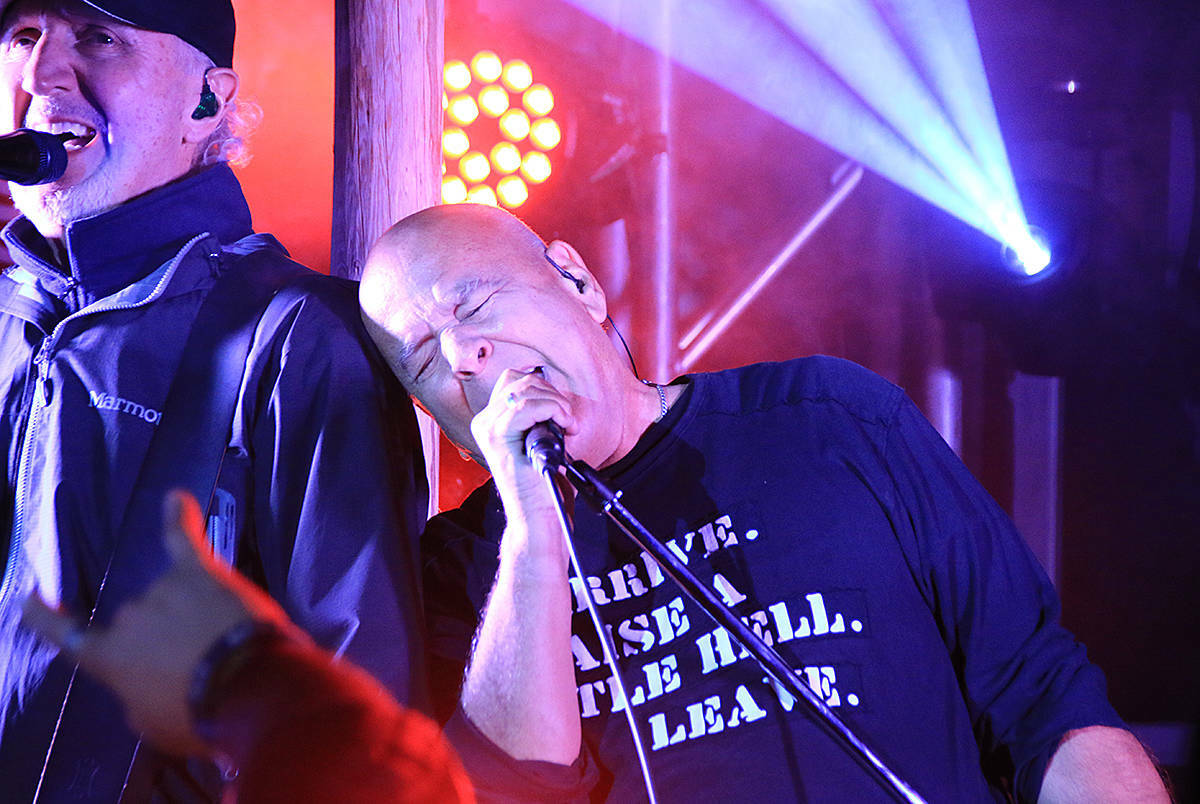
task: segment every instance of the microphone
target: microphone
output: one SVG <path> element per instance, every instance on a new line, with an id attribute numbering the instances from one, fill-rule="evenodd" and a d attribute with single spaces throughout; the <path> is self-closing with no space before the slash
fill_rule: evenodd
<path id="1" fill-rule="evenodd" d="M 72 139 L 74 135 L 67 133 L 56 135 L 25 128 L 0 136 L 0 179 L 23 185 L 34 185 L 54 181 L 62 176 L 67 166 L 67 155 L 64 145 L 65 140 Z"/>
<path id="2" fill-rule="evenodd" d="M 535 424 L 525 435 L 525 452 L 540 472 L 544 472 L 547 468 L 565 465 L 565 458 L 564 435 L 560 426 L 551 420 Z"/>

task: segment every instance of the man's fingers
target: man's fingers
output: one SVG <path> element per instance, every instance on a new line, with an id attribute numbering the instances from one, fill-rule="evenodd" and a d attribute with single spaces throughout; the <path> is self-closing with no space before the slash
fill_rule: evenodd
<path id="1" fill-rule="evenodd" d="M 538 422 L 553 418 L 568 434 L 575 431 L 575 423 L 568 399 L 548 382 L 539 371 L 524 373 L 507 368 L 502 374 L 493 389 L 489 404 L 493 412 L 491 418 L 502 426 L 511 426 L 523 432 Z"/>
<path id="2" fill-rule="evenodd" d="M 46 639 L 74 658 L 78 658 L 83 649 L 87 636 L 83 625 L 71 616 L 49 607 L 35 591 L 23 603 L 23 621 L 26 626 Z"/>
<path id="3" fill-rule="evenodd" d="M 174 564 L 196 563 L 204 557 L 206 543 L 202 512 L 194 497 L 188 492 L 176 489 L 168 493 L 163 505 L 163 543 Z"/>

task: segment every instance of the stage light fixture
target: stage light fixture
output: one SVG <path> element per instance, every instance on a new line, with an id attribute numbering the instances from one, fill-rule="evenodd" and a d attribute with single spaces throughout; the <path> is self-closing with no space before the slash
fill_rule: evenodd
<path id="1" fill-rule="evenodd" d="M 1002 249 L 1004 259 L 1011 269 L 1030 278 L 1038 277 L 1052 267 L 1052 256 L 1045 233 L 1036 226 L 1029 226 L 1026 237 L 1017 243 L 1005 244 Z"/>
<path id="2" fill-rule="evenodd" d="M 444 175 L 442 199 L 444 203 L 477 202 L 516 208 L 530 201 L 531 187 L 546 183 L 555 168 L 550 154 L 560 147 L 564 136 L 557 120 L 551 116 L 556 104 L 553 90 L 544 83 L 535 83 L 532 66 L 520 59 L 503 60 L 494 50 L 480 50 L 468 59 L 450 58 L 443 69 L 445 122 L 442 145 Z"/>
<path id="3" fill-rule="evenodd" d="M 489 185 L 477 185 L 468 191 L 466 200 L 472 203 L 485 204 L 493 206 L 498 206 L 498 200 L 495 192 Z"/>
<path id="4" fill-rule="evenodd" d="M 477 151 L 470 151 L 459 161 L 459 170 L 462 176 L 466 181 L 477 184 L 484 181 L 489 175 L 491 171 L 488 159 L 481 153 Z"/>
<path id="5" fill-rule="evenodd" d="M 513 208 L 519 207 L 527 201 L 529 196 L 529 190 L 524 181 L 518 176 L 510 175 L 498 180 L 496 191 L 499 199 L 506 207 Z"/>

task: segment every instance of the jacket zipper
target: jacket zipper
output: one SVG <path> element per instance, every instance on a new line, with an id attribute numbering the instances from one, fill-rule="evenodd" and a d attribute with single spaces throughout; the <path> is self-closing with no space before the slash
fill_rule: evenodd
<path id="1" fill-rule="evenodd" d="M 150 294 L 138 301 L 120 303 L 79 311 L 68 316 L 59 322 L 42 342 L 34 359 L 38 374 L 29 418 L 26 424 L 19 465 L 9 550 L 3 580 L 0 584 L 0 610 L 7 603 L 22 548 L 25 505 L 28 489 L 28 468 L 37 434 L 41 412 L 47 401 L 46 390 L 50 365 L 50 353 L 66 325 L 70 322 L 97 314 L 137 308 L 155 301 L 162 293 L 181 261 L 199 241 L 210 235 L 206 232 L 195 237 L 182 247 L 169 264 Z"/>
<path id="2" fill-rule="evenodd" d="M 30 412 L 26 425 L 18 467 L 9 555 L 2 583 L 0 583 L 0 608 L 7 599 L 15 574 L 17 563 L 20 557 L 20 546 L 27 492 L 28 467 L 32 456 L 31 437 L 37 432 L 42 408 L 45 400 L 45 382 L 48 375 L 49 363 L 47 356 L 47 346 L 48 338 L 44 338 L 34 358 L 34 364 L 37 374 L 32 396 Z"/>

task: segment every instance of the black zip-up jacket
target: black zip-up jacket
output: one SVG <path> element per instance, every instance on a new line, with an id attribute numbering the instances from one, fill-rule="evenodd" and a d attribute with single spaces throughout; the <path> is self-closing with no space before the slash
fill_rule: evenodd
<path id="1" fill-rule="evenodd" d="M 168 395 L 185 355 L 190 330 L 218 275 L 243 271 L 248 278 L 279 272 L 288 255 L 273 237 L 253 233 L 248 209 L 233 171 L 222 165 L 180 180 L 97 216 L 71 223 L 65 236 L 69 268 L 58 269 L 45 242 L 26 218 L 15 219 L 2 234 L 15 264 L 0 277 L 0 443 L 6 462 L 0 529 L 4 574 L 0 595 L 0 705 L 0 801 L 30 801 L 49 752 L 39 800 L 114 801 L 148 783 L 170 799 L 203 800 L 212 792 L 212 771 L 162 766 L 142 746 L 135 772 L 126 780 L 135 743 L 113 698 L 63 660 L 18 625 L 20 604 L 32 589 L 86 617 L 105 585 L 99 618 L 145 586 L 166 564 L 156 526 L 122 533 L 122 522 L 157 522 L 161 500 L 145 462 L 153 437 L 173 415 Z M 323 646 L 344 653 L 374 674 L 405 704 L 424 704 L 415 544 L 426 514 L 427 493 L 412 407 L 361 328 L 354 283 L 298 268 L 258 317 L 243 372 L 210 375 L 187 393 L 237 392 L 232 425 L 210 507 L 209 531 L 218 549 L 260 584 Z M 179 443 L 180 456 L 192 454 L 195 444 Z M 54 733 L 69 686 L 69 702 Z"/>

